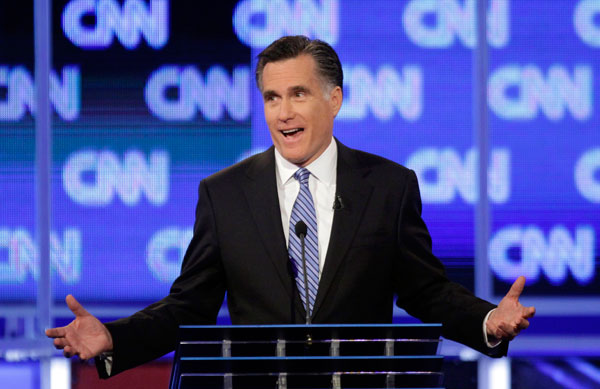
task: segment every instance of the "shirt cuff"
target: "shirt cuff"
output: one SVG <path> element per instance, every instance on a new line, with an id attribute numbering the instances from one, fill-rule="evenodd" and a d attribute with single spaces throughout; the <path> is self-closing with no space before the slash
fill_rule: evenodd
<path id="1" fill-rule="evenodd" d="M 483 334 L 485 343 L 488 348 L 494 348 L 498 346 L 503 342 L 501 341 L 503 340 L 494 338 L 495 337 L 488 336 L 487 332 L 486 327 L 487 322 L 492 312 L 493 312 L 497 309 L 491 309 L 485 317 L 483 323 Z"/>
<path id="2" fill-rule="evenodd" d="M 101 354 L 100 353 L 99 357 L 102 362 L 104 362 L 104 365 L 107 376 L 110 377 L 111 375 L 113 363 L 113 353 L 111 352 L 105 352 Z"/>

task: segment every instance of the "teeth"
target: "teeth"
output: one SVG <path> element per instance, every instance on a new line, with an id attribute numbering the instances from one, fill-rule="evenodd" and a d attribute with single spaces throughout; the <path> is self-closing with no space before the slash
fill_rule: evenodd
<path id="1" fill-rule="evenodd" d="M 291 129 L 282 131 L 284 135 L 287 135 L 292 134 L 301 130 L 300 128 L 293 128 L 295 129 Z"/>

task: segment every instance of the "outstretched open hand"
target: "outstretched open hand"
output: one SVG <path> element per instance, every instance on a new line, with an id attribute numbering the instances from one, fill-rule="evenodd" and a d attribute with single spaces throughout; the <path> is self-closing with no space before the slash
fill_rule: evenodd
<path id="1" fill-rule="evenodd" d="M 66 326 L 49 329 L 45 330 L 47 336 L 54 339 L 53 343 L 57 349 L 62 349 L 65 357 L 69 357 L 77 355 L 80 359 L 85 360 L 92 358 L 104 352 L 112 350 L 112 337 L 106 327 L 95 317 L 88 312 L 71 294 L 66 297 L 66 303 L 75 316 L 74 320 Z"/>
<path id="2" fill-rule="evenodd" d="M 521 330 L 528 328 L 529 324 L 528 319 L 532 318 L 535 314 L 535 307 L 525 307 L 519 302 L 519 298 L 524 289 L 525 281 L 525 277 L 520 276 L 513 284 L 507 294 L 500 302 L 498 306 L 491 314 L 486 323 L 486 331 L 488 335 L 497 339 L 508 340 L 512 340 L 519 334 Z"/>

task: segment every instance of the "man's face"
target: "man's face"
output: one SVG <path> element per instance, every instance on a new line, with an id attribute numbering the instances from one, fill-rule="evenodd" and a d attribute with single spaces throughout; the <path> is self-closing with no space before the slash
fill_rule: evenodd
<path id="1" fill-rule="evenodd" d="M 301 55 L 295 58 L 269 63 L 263 68 L 262 83 L 262 93 L 264 101 L 264 109 L 266 121 L 275 147 L 286 160 L 301 167 L 307 166 L 322 154 L 331 142 L 333 127 L 333 121 L 341 106 L 342 100 L 342 92 L 340 87 L 335 87 L 326 97 L 324 87 L 318 76 L 314 59 L 308 55 Z"/>

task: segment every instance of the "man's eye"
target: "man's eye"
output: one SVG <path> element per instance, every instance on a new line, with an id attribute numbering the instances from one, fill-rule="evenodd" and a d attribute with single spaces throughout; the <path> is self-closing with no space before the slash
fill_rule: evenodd
<path id="1" fill-rule="evenodd" d="M 304 97 L 305 95 L 305 93 L 303 92 L 296 92 L 295 95 L 297 97 Z"/>

